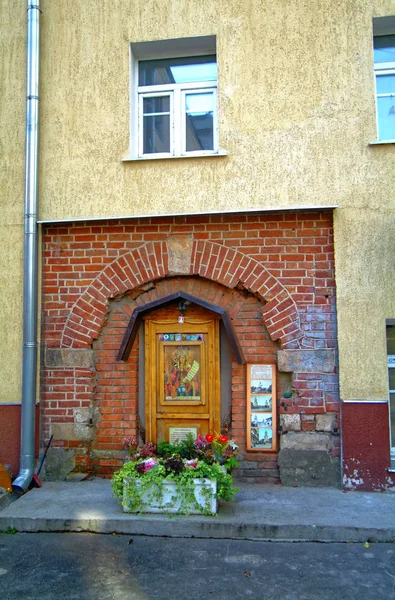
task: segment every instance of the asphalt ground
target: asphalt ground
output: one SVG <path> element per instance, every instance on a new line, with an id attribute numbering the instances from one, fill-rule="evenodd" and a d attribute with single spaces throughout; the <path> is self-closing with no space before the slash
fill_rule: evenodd
<path id="1" fill-rule="evenodd" d="M 84 534 L 39 534 L 0 534 L 0 597 L 4 600 L 97 600 L 197 600 L 212 598 L 219 600 L 244 600 L 249 598 L 264 600 L 395 600 L 395 544 L 304 543 L 166 538 L 157 538 L 140 536 Z"/>

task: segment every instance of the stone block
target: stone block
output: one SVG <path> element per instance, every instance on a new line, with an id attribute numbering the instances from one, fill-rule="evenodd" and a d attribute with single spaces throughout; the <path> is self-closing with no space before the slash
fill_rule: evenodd
<path id="1" fill-rule="evenodd" d="M 53 423 L 52 426 L 52 431 L 55 440 L 72 441 L 88 441 L 93 440 L 94 428 L 87 425 L 87 423 Z"/>
<path id="2" fill-rule="evenodd" d="M 193 238 L 190 234 L 186 236 L 171 236 L 167 239 L 168 259 L 169 271 L 170 275 L 190 275 L 190 268 L 193 242 Z"/>
<path id="3" fill-rule="evenodd" d="M 285 372 L 316 373 L 331 373 L 334 371 L 335 363 L 335 353 L 333 349 L 301 350 L 290 350 L 282 350 L 278 351 L 278 370 Z"/>
<path id="4" fill-rule="evenodd" d="M 283 431 L 301 431 L 301 416 L 298 414 L 280 414 L 280 425 Z"/>
<path id="5" fill-rule="evenodd" d="M 45 365 L 48 367 L 52 367 L 75 368 L 73 367 L 92 368 L 95 366 L 94 351 L 89 349 L 71 349 L 67 348 L 61 349 L 51 348 L 47 348 L 45 352 Z"/>
<path id="6" fill-rule="evenodd" d="M 259 468 L 259 463 L 255 461 L 245 461 L 245 460 L 238 461 L 239 463 L 239 468 L 243 470 L 255 469 Z"/>
<path id="7" fill-rule="evenodd" d="M 51 447 L 48 451 L 43 470 L 40 475 L 41 479 L 49 481 L 64 480 L 70 472 L 74 470 L 76 464 L 75 457 L 75 453 L 73 450 L 62 448 L 57 448 Z"/>
<path id="8" fill-rule="evenodd" d="M 332 457 L 326 452 L 322 450 L 311 451 L 301 450 L 284 449 L 279 452 L 279 459 L 280 479 L 282 484 L 288 486 L 330 487 L 341 487 L 340 474 L 340 459 Z"/>
<path id="9" fill-rule="evenodd" d="M 325 432 L 290 432 L 285 435 L 283 434 L 280 438 L 280 442 L 281 450 L 289 449 L 295 451 L 323 451 L 327 452 L 334 447 L 333 435 Z"/>
<path id="10" fill-rule="evenodd" d="M 316 431 L 333 432 L 334 428 L 337 426 L 336 417 L 335 413 L 327 413 L 325 414 L 320 414 L 316 415 Z"/>
<path id="11" fill-rule="evenodd" d="M 78 409 L 74 409 L 73 414 L 74 412 L 74 417 L 75 423 L 82 424 L 80 423 L 85 423 L 85 424 L 89 423 L 89 419 L 91 418 L 91 410 L 88 408 L 80 408 Z"/>

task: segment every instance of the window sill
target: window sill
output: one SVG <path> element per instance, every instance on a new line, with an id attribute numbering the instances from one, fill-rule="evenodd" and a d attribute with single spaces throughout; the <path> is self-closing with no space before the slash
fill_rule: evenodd
<path id="1" fill-rule="evenodd" d="M 382 145 L 395 144 L 395 139 L 390 139 L 392 140 L 379 140 L 371 142 L 370 141 L 368 145 L 371 146 L 378 145 Z"/>
<path id="2" fill-rule="evenodd" d="M 138 162 L 142 161 L 163 160 L 183 159 L 206 158 L 211 158 L 227 156 L 228 155 L 227 151 L 221 150 L 215 153 L 199 154 L 184 155 L 172 156 L 143 156 L 145 157 L 128 156 L 121 159 L 121 162 Z"/>

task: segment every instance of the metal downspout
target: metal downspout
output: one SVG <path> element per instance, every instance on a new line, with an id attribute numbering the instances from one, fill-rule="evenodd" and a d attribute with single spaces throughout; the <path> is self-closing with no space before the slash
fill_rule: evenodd
<path id="1" fill-rule="evenodd" d="M 25 172 L 24 237 L 24 276 L 23 299 L 23 352 L 22 375 L 22 403 L 20 469 L 18 476 L 12 485 L 13 491 L 17 493 L 22 493 L 26 491 L 32 479 L 34 471 L 36 393 L 37 363 L 38 270 L 38 231 L 37 220 L 38 176 L 39 109 L 39 58 L 40 36 L 40 0 L 27 0 L 27 82 Z"/>

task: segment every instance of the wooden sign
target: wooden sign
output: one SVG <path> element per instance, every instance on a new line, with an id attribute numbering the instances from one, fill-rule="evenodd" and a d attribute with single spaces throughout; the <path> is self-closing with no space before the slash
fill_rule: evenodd
<path id="1" fill-rule="evenodd" d="M 247 388 L 246 392 L 247 412 L 247 450 L 252 451 L 265 451 L 272 452 L 277 450 L 277 422 L 276 399 L 276 364 L 247 364 Z"/>

